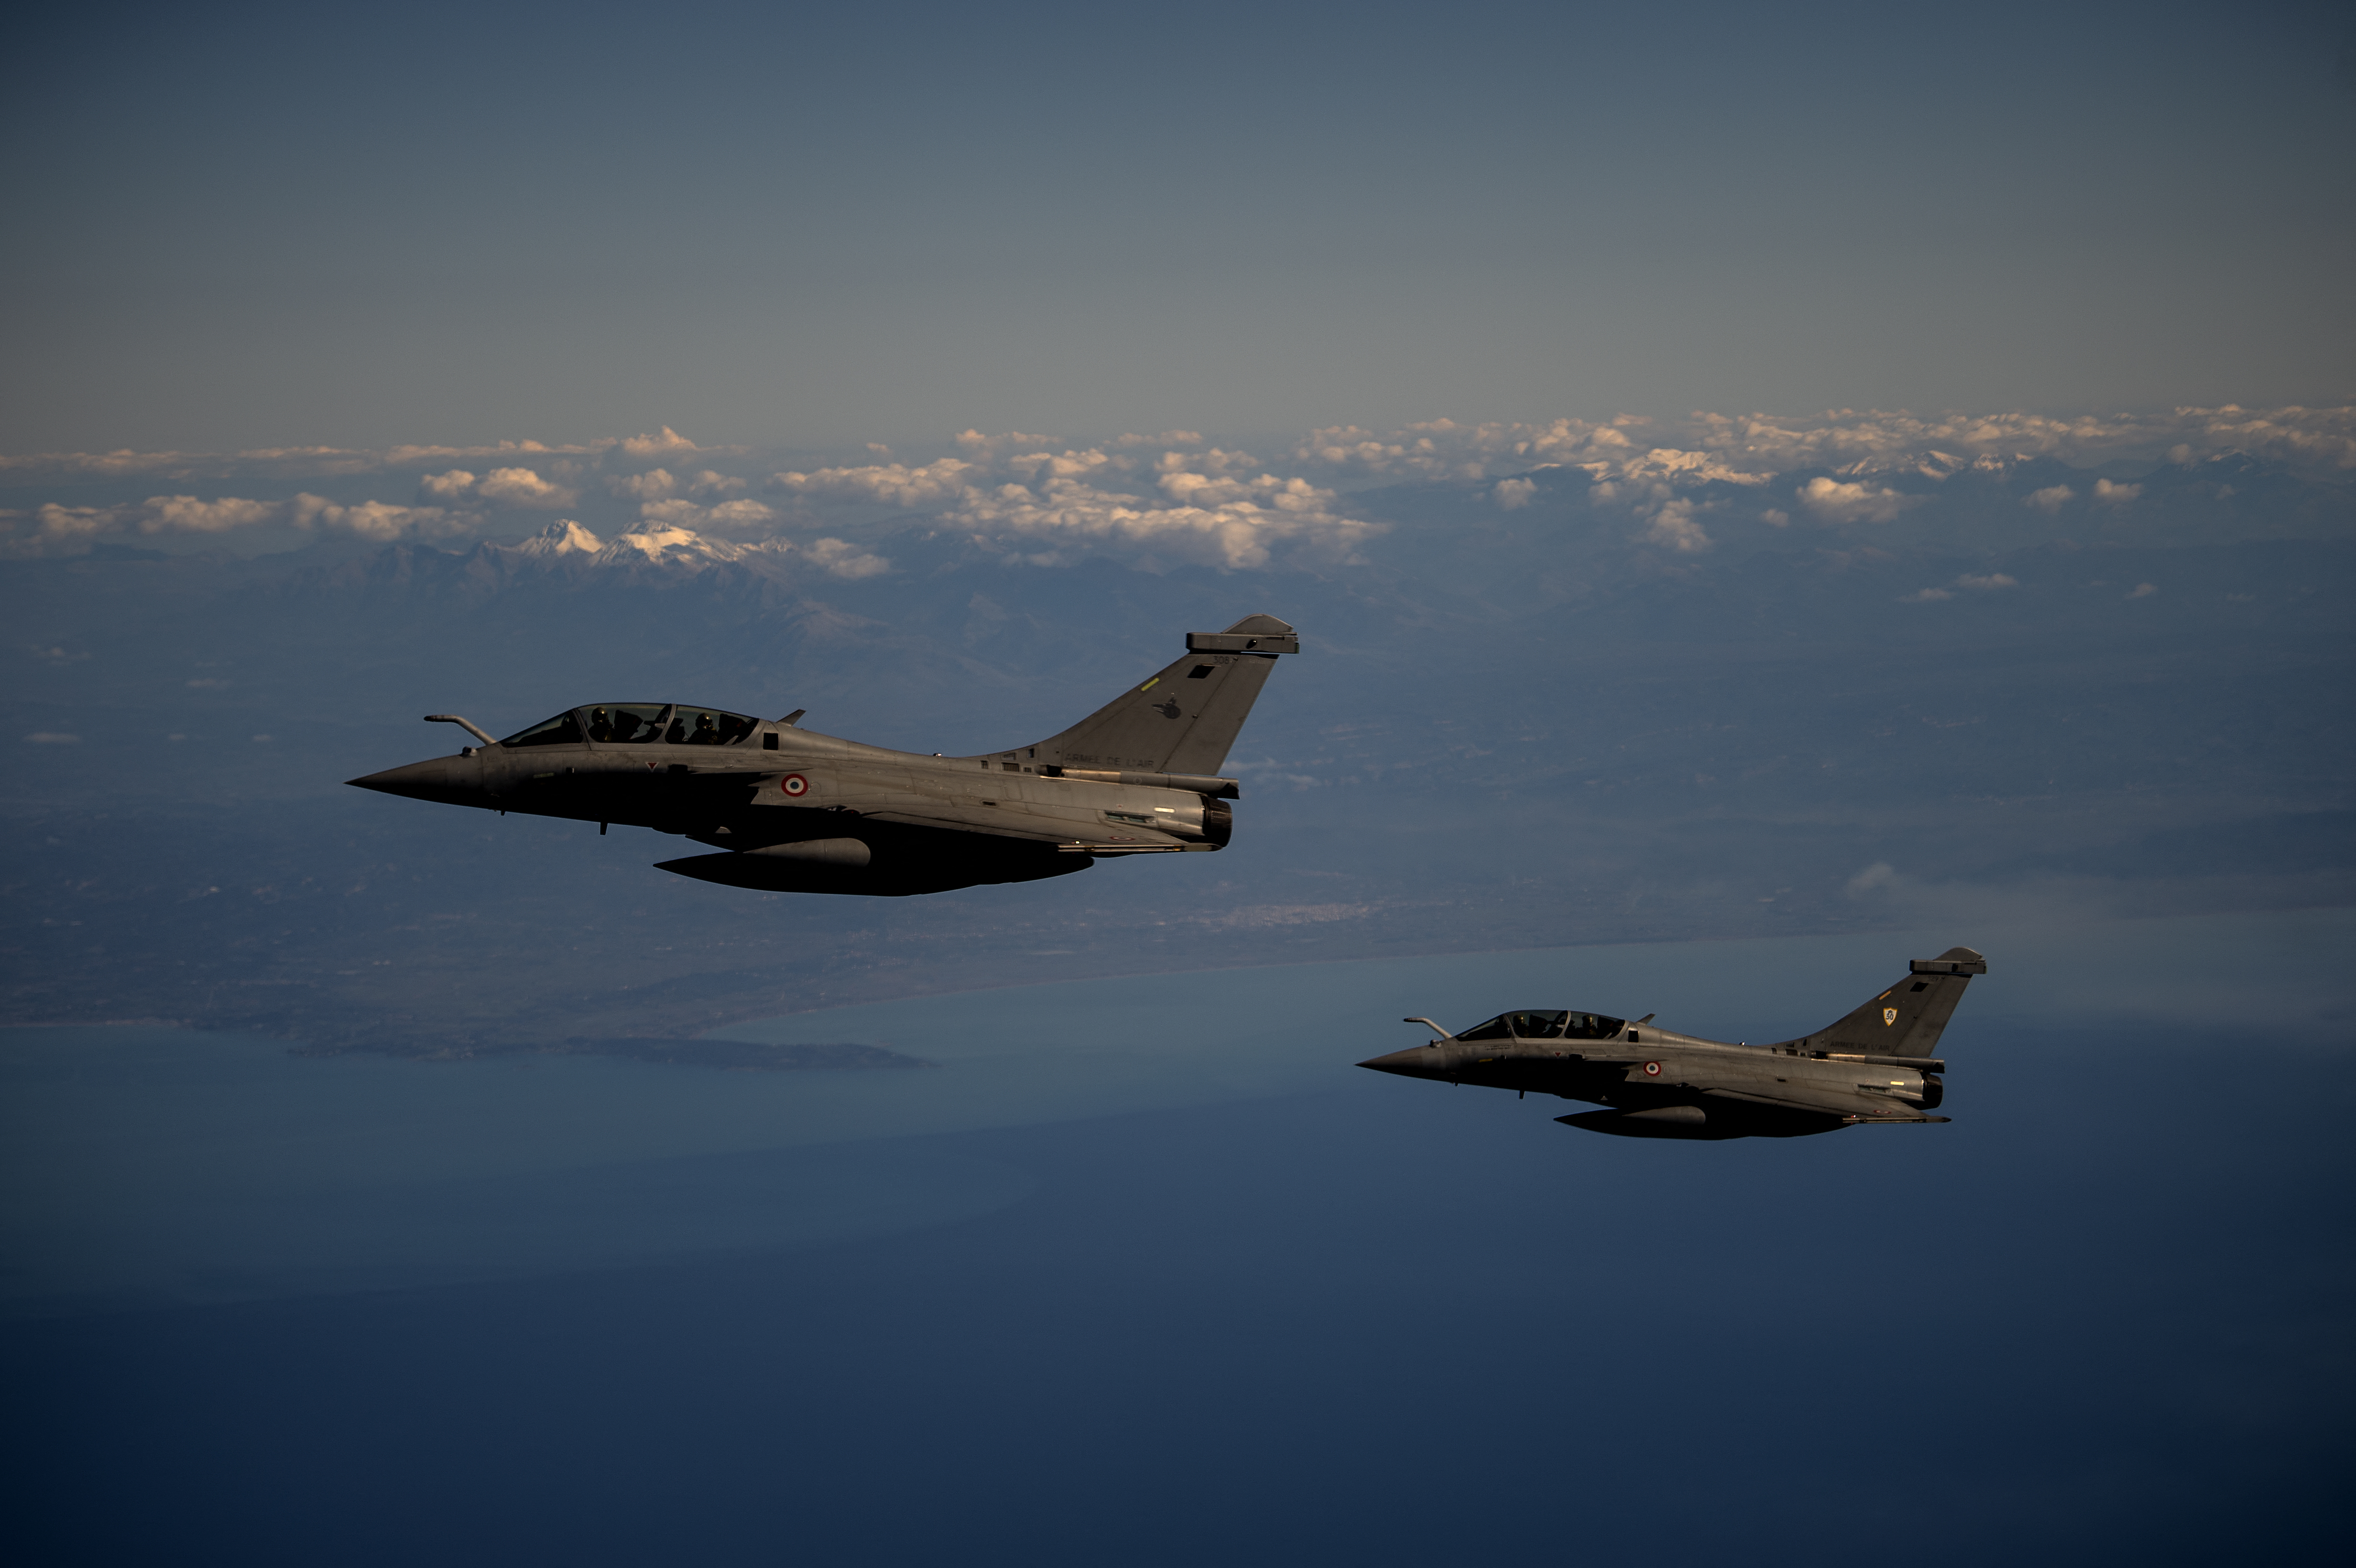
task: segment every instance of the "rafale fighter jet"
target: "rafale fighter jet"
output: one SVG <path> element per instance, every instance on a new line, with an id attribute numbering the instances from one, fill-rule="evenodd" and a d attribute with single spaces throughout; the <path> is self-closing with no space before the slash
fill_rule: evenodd
<path id="1" fill-rule="evenodd" d="M 1087 869 L 1101 857 L 1219 849 L 1229 841 L 1237 782 L 1216 775 L 1279 655 L 1300 651 L 1293 627 L 1263 613 L 1216 634 L 1189 634 L 1186 655 L 1070 729 L 1036 743 L 980 755 L 948 757 L 895 752 L 799 729 L 802 709 L 772 722 L 715 709 L 665 703 L 612 702 L 573 709 L 499 741 L 456 714 L 427 716 L 470 731 L 483 744 L 350 781 L 359 787 L 444 803 L 606 824 L 618 822 L 685 837 L 722 851 L 661 862 L 660 869 L 700 880 L 765 891 L 904 895 L 1052 877 Z"/>
<path id="2" fill-rule="evenodd" d="M 1365 1067 L 1407 1076 L 1546 1093 L 1610 1108 L 1556 1118 L 1575 1128 L 1622 1136 L 1711 1140 L 1752 1136 L 1798 1136 L 1866 1124 L 1944 1122 L 1951 1118 L 1928 1114 L 1942 1104 L 1944 1062 L 1931 1054 L 1972 976 L 1987 973 L 1982 955 L 1959 945 L 1931 960 L 1912 960 L 1909 976 L 1827 1028 L 1804 1037 L 1763 1046 L 1718 1041 L 1651 1027 L 1653 1014 L 1633 1021 L 1577 1011 L 1535 1010 L 1505 1013 L 1456 1037 L 1423 1017 L 1403 1020 L 1431 1027 L 1440 1040 L 1358 1063 Z"/>

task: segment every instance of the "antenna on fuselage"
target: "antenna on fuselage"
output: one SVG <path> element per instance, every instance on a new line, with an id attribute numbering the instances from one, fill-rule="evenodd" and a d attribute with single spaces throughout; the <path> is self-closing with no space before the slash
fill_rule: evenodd
<path id="1" fill-rule="evenodd" d="M 807 709 L 798 709 L 775 722 L 785 727 L 794 727 L 807 712 Z"/>

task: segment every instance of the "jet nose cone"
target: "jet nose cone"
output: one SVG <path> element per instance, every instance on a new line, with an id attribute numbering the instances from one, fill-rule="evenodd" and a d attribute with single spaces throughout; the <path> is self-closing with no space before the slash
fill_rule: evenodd
<path id="1" fill-rule="evenodd" d="M 1409 1076 L 1430 1077 L 1438 1074 L 1441 1066 L 1440 1051 L 1429 1047 L 1418 1047 L 1393 1052 L 1361 1061 L 1356 1065 L 1373 1070 Z"/>
<path id="2" fill-rule="evenodd" d="M 396 767 L 348 781 L 351 785 L 393 795 L 429 800 L 445 800 L 454 793 L 447 759 L 438 758 Z"/>

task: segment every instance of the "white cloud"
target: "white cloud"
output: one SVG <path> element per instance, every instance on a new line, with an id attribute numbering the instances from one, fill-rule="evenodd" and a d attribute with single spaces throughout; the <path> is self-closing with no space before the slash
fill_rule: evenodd
<path id="1" fill-rule="evenodd" d="M 2346 471 L 2356 467 L 2356 407 L 2309 409 L 2294 406 L 2270 411 L 2250 411 L 2227 404 L 2215 410 L 2179 409 L 2173 412 L 2177 421 L 2198 422 L 2201 440 L 2192 446 L 2210 454 L 2235 450 L 2287 462 Z"/>
<path id="2" fill-rule="evenodd" d="M 1650 421 L 1624 415 L 1599 424 L 1577 420 L 1465 426 L 1442 419 L 1384 435 L 1354 425 L 1316 430 L 1293 453 L 1301 464 L 1366 475 L 1480 478 L 1547 463 L 1590 468 L 1595 478 L 1667 474 L 1686 482 L 1759 484 L 1778 474 L 1819 467 L 1852 479 L 1868 473 L 1912 471 L 1938 480 L 1972 468 L 1999 468 L 2032 457 L 2047 457 L 2090 465 L 2105 460 L 2158 458 L 2181 463 L 2235 451 L 2310 467 L 2356 469 L 2356 407 L 2250 411 L 2229 406 L 2219 409 L 2184 408 L 2161 415 L 2055 418 L 2016 411 L 1922 418 L 1899 411 L 1840 410 L 1812 418 L 1698 413 L 1655 427 L 1662 440 L 1638 443 Z"/>
<path id="3" fill-rule="evenodd" d="M 1846 886 L 1847 892 L 1853 897 L 1862 896 L 1874 891 L 1896 888 L 1901 880 L 1890 863 L 1884 861 L 1872 864 L 1850 879 Z"/>
<path id="4" fill-rule="evenodd" d="M 613 477 L 606 481 L 608 488 L 617 495 L 645 502 L 659 501 L 670 498 L 677 494 L 680 486 L 676 477 L 666 469 L 659 467 L 644 473 Z"/>
<path id="5" fill-rule="evenodd" d="M 1649 422 L 1630 415 L 1601 424 L 1562 418 L 1546 425 L 1494 423 L 1468 426 L 1445 419 L 1419 423 L 1383 437 L 1355 425 L 1316 430 L 1294 449 L 1295 461 L 1347 474 L 1481 479 L 1498 466 L 1514 473 L 1545 465 L 1587 467 L 1594 478 L 1617 471 L 1633 460 L 1643 463 L 1626 430 Z M 1675 466 L 1674 456 L 1654 466 Z"/>
<path id="6" fill-rule="evenodd" d="M 284 503 L 235 497 L 207 499 L 187 496 L 157 496 L 135 504 L 102 509 L 44 506 L 37 513 L 43 535 L 52 539 L 82 539 L 134 529 L 141 534 L 226 532 L 273 524 L 305 528 L 323 528 L 382 540 L 409 537 L 444 537 L 475 529 L 481 520 L 471 513 L 454 513 L 440 507 L 408 507 L 371 502 L 348 507 L 305 492 Z"/>
<path id="7" fill-rule="evenodd" d="M 1047 444 L 1051 437 L 1012 431 L 996 436 L 985 435 L 977 430 L 970 428 L 958 433 L 955 438 L 957 444 L 985 458 L 993 453 L 1012 447 L 1036 447 Z"/>
<path id="8" fill-rule="evenodd" d="M 1965 574 L 1955 578 L 1950 587 L 1925 588 L 1912 594 L 1902 596 L 1901 601 L 1909 603 L 1946 601 L 1954 598 L 1954 589 L 1973 592 L 1986 592 L 2019 588 L 2019 581 L 2007 574 L 1999 572 L 1983 575 Z"/>
<path id="9" fill-rule="evenodd" d="M 1644 542 L 1666 548 L 1682 554 L 1700 553 L 1711 548 L 1711 542 L 1704 529 L 1694 518 L 1695 505 L 1688 499 L 1678 497 L 1663 502 L 1650 517 L 1642 537 Z"/>
<path id="10" fill-rule="evenodd" d="M 615 476 L 606 481 L 607 487 L 616 495 L 648 503 L 669 499 L 683 494 L 708 500 L 746 489 L 746 480 L 705 469 L 683 480 L 664 468 L 659 467 L 640 474 Z"/>
<path id="11" fill-rule="evenodd" d="M 376 450 L 314 446 L 252 449 L 232 453 L 136 452 L 125 448 L 105 453 L 59 453 L 0 455 L 0 472 L 50 472 L 61 476 L 122 478 L 145 474 L 226 480 L 240 477 L 293 478 L 359 475 L 439 463 L 531 459 L 563 455 L 592 456 L 628 444 L 611 437 L 583 443 L 557 444 L 528 440 L 469 446 L 401 444 Z M 660 439 L 640 437 L 640 443 Z"/>
<path id="12" fill-rule="evenodd" d="M 336 530 L 384 543 L 402 539 L 447 538 L 476 531 L 481 526 L 479 517 L 438 507 L 401 507 L 374 501 L 348 506 L 306 493 L 296 496 L 287 507 L 289 519 L 294 526 Z"/>
<path id="13" fill-rule="evenodd" d="M 82 738 L 77 734 L 46 731 L 37 731 L 26 735 L 24 739 L 30 743 L 53 745 L 80 743 Z"/>
<path id="14" fill-rule="evenodd" d="M 577 498 L 577 494 L 546 479 L 534 470 L 519 466 L 492 469 L 477 486 L 477 494 L 483 499 L 500 505 L 530 508 L 555 508 L 572 505 Z"/>
<path id="15" fill-rule="evenodd" d="M 40 533 L 49 539 L 72 540 L 92 538 L 119 529 L 125 520 L 125 509 L 117 507 L 77 507 L 48 503 L 38 507 L 37 513 Z"/>
<path id="16" fill-rule="evenodd" d="M 383 449 L 350 449 L 319 446 L 249 449 L 232 453 L 139 452 L 124 448 L 104 453 L 55 453 L 0 455 L 0 471 L 46 470 L 85 476 L 123 477 L 139 474 L 177 473 L 219 476 L 239 474 L 285 476 L 356 474 L 413 467 L 429 463 L 594 455 L 618 450 L 631 455 L 660 455 L 686 452 L 724 452 L 736 449 L 702 447 L 666 427 L 659 435 L 599 439 L 575 444 L 509 440 L 476 445 L 401 443 Z"/>
<path id="17" fill-rule="evenodd" d="M 691 453 L 702 450 L 695 443 L 665 425 L 657 435 L 643 434 L 623 439 L 616 443 L 622 452 L 632 457 L 657 457 L 677 453 Z"/>
<path id="18" fill-rule="evenodd" d="M 2123 506 L 2138 498 L 2143 487 L 2140 484 L 2115 484 L 2106 479 L 2098 479 L 2094 488 L 2095 503 L 2116 507 Z"/>
<path id="19" fill-rule="evenodd" d="M 2139 584 L 2126 596 L 2130 600 L 2141 599 L 2157 594 L 2159 591 L 2155 584 L 2146 581 Z"/>
<path id="20" fill-rule="evenodd" d="M 1819 475 L 1794 492 L 1802 505 L 1824 520 L 1830 523 L 1889 522 L 1922 498 L 1857 481 L 1839 481 Z"/>
<path id="21" fill-rule="evenodd" d="M 952 458 L 945 458 L 919 468 L 895 463 L 851 468 L 828 468 L 810 473 L 788 472 L 775 474 L 767 485 L 769 489 L 814 499 L 863 502 L 906 507 L 949 503 L 966 498 L 971 484 L 985 475 L 986 466 Z"/>
<path id="22" fill-rule="evenodd" d="M 1501 509 L 1513 510 L 1526 507 L 1534 497 L 1537 488 L 1534 481 L 1526 479 L 1506 479 L 1497 483 L 1492 491 L 1494 502 Z"/>
<path id="23" fill-rule="evenodd" d="M 400 445 L 377 453 L 349 453 L 341 455 L 366 460 L 370 467 L 403 468 L 437 461 L 478 461 L 521 457 L 605 456 L 617 452 L 632 458 L 663 458 L 683 453 L 743 452 L 744 448 L 703 447 L 665 425 L 658 434 L 623 438 L 603 437 L 575 444 L 546 443 L 536 441 L 504 441 L 487 446 Z"/>
<path id="24" fill-rule="evenodd" d="M 232 497 L 206 501 L 188 496 L 151 496 L 141 504 L 139 528 L 142 533 L 181 532 L 220 533 L 276 520 L 284 514 L 281 504 Z"/>
<path id="25" fill-rule="evenodd" d="M 174 452 L 142 453 L 123 449 L 107 453 L 54 453 L 0 455 L 0 472 L 54 471 L 61 476 L 88 477 L 119 477 L 188 467 L 208 462 L 206 455 Z"/>
<path id="26" fill-rule="evenodd" d="M 807 549 L 810 558 L 834 576 L 849 580 L 863 579 L 890 571 L 891 562 L 884 558 L 862 551 L 857 547 L 841 539 L 818 539 Z"/>
<path id="27" fill-rule="evenodd" d="M 2167 456 L 2177 463 L 2233 451 L 2327 468 L 2356 468 L 2356 407 L 2316 410 L 2290 408 L 2255 414 L 2229 406 L 2218 409 L 2180 408 L 2164 415 L 2054 418 L 2019 411 L 1980 415 L 1954 413 L 1926 419 L 1894 411 L 1841 410 L 1814 419 L 1695 414 L 1685 439 L 1730 459 L 1783 471 L 1813 465 L 1858 472 L 1913 468 L 1937 478 L 1968 466 L 1998 466 L 2038 455 L 2088 464 L 2109 459 Z"/>
<path id="28" fill-rule="evenodd" d="M 1213 447 L 1200 453 L 1166 452 L 1154 463 L 1155 471 L 1163 474 L 1192 472 L 1228 476 L 1248 475 L 1255 470 L 1265 470 L 1267 466 L 1248 453 Z M 1093 451 L 1085 454 L 1072 454 L 1098 469 L 1106 463 L 1101 454 Z M 1130 465 L 1129 459 L 1109 459 L 1111 468 L 1126 472 Z"/>
<path id="29" fill-rule="evenodd" d="M 419 485 L 420 500 L 450 505 L 477 501 L 518 507 L 554 509 L 571 505 L 578 499 L 578 493 L 544 479 L 537 471 L 520 466 L 496 468 L 479 478 L 468 470 L 454 469 L 440 475 L 422 476 Z"/>
<path id="30" fill-rule="evenodd" d="M 1264 568 L 1280 548 L 1303 549 L 1318 554 L 1344 554 L 1378 528 L 1334 513 L 1335 496 L 1299 481 L 1261 475 L 1252 480 L 1181 472 L 1162 474 L 1158 487 L 1185 504 L 1162 505 L 1140 496 L 1108 491 L 1076 479 L 1050 478 L 1034 488 L 1009 483 L 973 496 L 948 518 L 972 528 L 1051 542 L 1054 549 L 1024 558 L 1038 564 L 1062 564 L 1066 551 L 1113 546 L 1177 563 L 1206 564 L 1230 570 Z"/>
<path id="31" fill-rule="evenodd" d="M 1335 515 L 1335 495 L 1301 478 L 1269 472 L 1248 453 L 1215 449 L 1190 453 L 1168 449 L 1148 466 L 1135 457 L 1100 449 L 1023 450 L 1020 444 L 1040 439 L 1020 433 L 989 438 L 970 430 L 958 438 L 970 455 L 916 466 L 897 463 L 776 474 L 766 487 L 807 502 L 941 509 L 943 518 L 974 530 L 978 544 L 1045 541 L 1045 550 L 1017 550 L 1009 559 L 1055 565 L 1100 549 L 1145 553 L 1152 559 L 1234 568 L 1264 565 L 1277 548 L 1346 552 L 1351 542 L 1372 532 L 1371 526 Z M 1194 432 L 1164 433 L 1200 442 Z"/>
<path id="32" fill-rule="evenodd" d="M 743 498 L 708 506 L 684 498 L 645 503 L 640 508 L 642 518 L 664 528 L 677 528 L 744 534 L 776 522 L 776 513 L 762 502 Z"/>
<path id="33" fill-rule="evenodd" d="M 1248 478 L 1235 474 L 1204 474 L 1183 470 L 1170 471 L 1166 463 L 1155 485 L 1170 498 L 1194 507 L 1218 507 L 1235 505 L 1263 505 L 1291 513 L 1322 513 L 1334 498 L 1332 492 L 1322 490 L 1298 477 L 1283 478 L 1266 472 Z"/>
<path id="34" fill-rule="evenodd" d="M 1760 514 L 1762 520 L 1775 528 L 1787 528 L 1791 521 L 1790 514 L 1780 509 L 1769 508 Z"/>
<path id="35" fill-rule="evenodd" d="M 2054 485 L 2037 490 L 2025 498 L 2023 505 L 2042 510 L 2051 515 L 2055 514 L 2075 496 L 2074 490 L 2069 485 Z"/>
<path id="36" fill-rule="evenodd" d="M 429 462 L 566 454 L 586 455 L 616 443 L 610 439 L 584 445 L 549 445 L 537 441 L 502 441 L 487 446 L 398 445 L 378 453 L 354 452 L 347 455 L 373 459 L 372 466 L 404 468 Z"/>
<path id="37" fill-rule="evenodd" d="M 1042 452 L 1008 455 L 1001 460 L 1001 470 L 1032 480 L 1045 478 L 1099 478 L 1132 473 L 1137 465 L 1135 458 L 1110 455 L 1097 448 L 1052 453 Z M 1218 469 L 1237 462 L 1248 464 L 1252 460 L 1240 454 L 1230 454 L 1214 451 L 1196 462 L 1196 465 Z M 1165 470 L 1183 465 L 1185 460 L 1175 453 L 1165 454 L 1160 464 Z"/>

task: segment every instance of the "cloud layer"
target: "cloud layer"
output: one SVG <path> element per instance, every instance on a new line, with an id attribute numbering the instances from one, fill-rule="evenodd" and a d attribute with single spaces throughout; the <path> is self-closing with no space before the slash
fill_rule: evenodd
<path id="1" fill-rule="evenodd" d="M 1157 562 L 1247 570 L 1263 567 L 1280 555 L 1341 560 L 1378 528 L 1343 514 L 1335 491 L 1285 475 L 1241 452 L 1165 450 L 1151 458 L 1130 449 L 1155 443 L 1138 439 L 1060 452 L 1025 450 L 1036 437 L 986 438 L 968 430 L 958 442 L 970 455 L 914 467 L 899 462 L 774 474 L 766 488 L 809 511 L 838 504 L 930 513 L 965 531 L 973 543 L 1033 565 L 1060 566 L 1103 550 Z M 1199 444 L 1193 432 L 1170 434 Z"/>
<path id="2" fill-rule="evenodd" d="M 705 448 L 674 430 L 573 445 L 399 446 L 374 452 L 290 447 L 230 454 L 106 453 L 0 457 L 0 483 L 30 501 L 0 514 L 0 554 L 77 554 L 101 542 L 258 533 L 441 543 L 515 536 L 553 510 L 590 540 L 699 539 L 747 546 L 779 539 L 801 567 L 854 580 L 889 571 L 887 556 L 854 541 L 862 531 L 927 524 L 1012 563 L 1050 568 L 1100 555 L 1154 569 L 1193 565 L 1232 571 L 1344 560 L 1384 528 L 1348 499 L 1354 488 L 1396 483 L 1462 485 L 1502 514 L 1526 513 L 1565 492 L 1624 524 L 1626 539 L 1667 560 L 1705 554 L 1733 521 L 1870 529 L 1905 517 L 1957 475 L 2003 475 L 2022 463 L 2189 464 L 2238 452 L 2327 479 L 2356 475 L 2356 408 L 2247 410 L 2229 405 L 2147 415 L 2056 417 L 2021 412 L 1934 417 L 1844 410 L 1808 419 L 1698 413 L 1670 422 L 1638 418 L 1465 425 L 1443 419 L 1382 433 L 1349 425 L 1317 430 L 1271 458 L 1215 444 L 1188 430 L 1065 446 L 1031 432 L 959 432 L 949 454 L 915 463 L 871 443 L 870 461 L 784 468 L 746 449 Z M 2145 482 L 2093 476 L 2034 488 L 2019 504 L 2056 521 L 2134 516 Z M 175 482 L 136 500 L 42 498 L 39 490 L 127 489 L 150 476 Z M 407 485 L 405 501 L 366 496 L 371 475 Z"/>
<path id="3" fill-rule="evenodd" d="M 1319 430 L 1296 446 L 1292 454 L 1304 467 L 1355 476 L 1483 479 L 1549 465 L 1580 468 L 1601 479 L 1656 477 L 1762 485 L 1783 474 L 1815 469 L 1853 475 L 1912 470 L 1940 478 L 1974 464 L 2000 465 L 2042 456 L 2084 466 L 2119 458 L 2188 463 L 2233 451 L 2326 474 L 2356 471 L 2356 408 L 2249 410 L 2227 406 L 2180 409 L 2159 414 L 2060 418 L 2020 412 L 1921 418 L 1904 412 L 1838 411 L 1813 418 L 1696 413 L 1682 421 L 1656 421 L 1625 415 L 1598 423 L 1563 418 L 1546 424 L 1502 423 L 1462 425 L 1442 419 L 1383 436 L 1354 426 Z"/>

